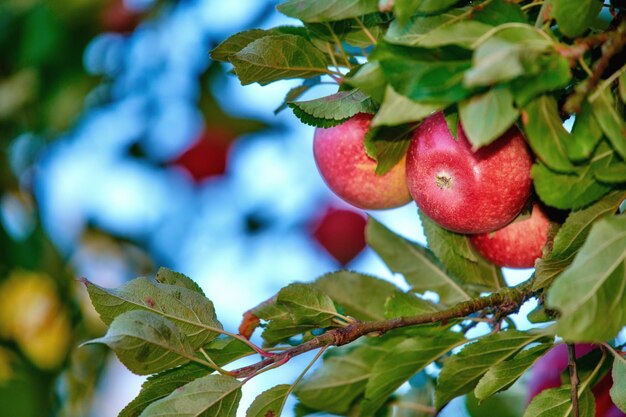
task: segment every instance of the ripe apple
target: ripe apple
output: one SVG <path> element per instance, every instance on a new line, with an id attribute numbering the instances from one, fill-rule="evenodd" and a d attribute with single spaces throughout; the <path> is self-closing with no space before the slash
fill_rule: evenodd
<path id="1" fill-rule="evenodd" d="M 216 126 L 212 126 L 206 128 L 196 140 L 173 161 L 173 165 L 180 167 L 187 172 L 197 184 L 208 178 L 225 174 L 226 169 L 228 154 L 232 140 L 232 135 L 228 132 Z"/>
<path id="2" fill-rule="evenodd" d="M 347 202 L 361 209 L 388 209 L 404 205 L 411 200 L 407 187 L 405 172 L 405 162 L 404 158 L 388 172 L 381 176 L 375 174 L 376 162 L 367 155 L 364 147 L 363 140 L 373 116 L 366 114 L 358 114 L 342 124 L 331 128 L 316 128 L 314 136 L 314 157 L 319 171 L 328 186 L 334 193 Z"/>
<path id="3" fill-rule="evenodd" d="M 473 150 L 460 124 L 457 141 L 451 134 L 443 114 L 439 112 L 424 120 L 416 130 L 408 151 L 406 171 L 409 190 L 420 209 L 431 219 L 448 230 L 468 234 L 491 232 L 503 227 L 514 219 L 522 209 L 530 194 L 532 185 L 530 173 L 532 158 L 520 131 L 514 126 L 494 142 L 477 150 Z"/>
<path id="4" fill-rule="evenodd" d="M 513 222 L 494 232 L 472 235 L 470 240 L 481 255 L 498 266 L 514 268 L 533 268 L 536 259 L 542 257 L 542 250 L 547 241 L 550 223 L 546 215 L 539 205 L 534 203 L 530 217 L 525 219 Z"/>
<path id="5" fill-rule="evenodd" d="M 328 206 L 320 217 L 315 220 L 311 225 L 311 232 L 314 239 L 341 265 L 345 266 L 359 254 L 366 247 L 365 237 L 366 217 L 363 213 L 348 209 L 332 206 Z"/>
<path id="6" fill-rule="evenodd" d="M 121 33 L 123 34 L 132 32 L 141 20 L 141 13 L 134 11 L 128 9 L 124 3 L 124 0 L 110 0 L 104 8 L 101 15 L 102 24 L 105 31 L 112 32 Z"/>

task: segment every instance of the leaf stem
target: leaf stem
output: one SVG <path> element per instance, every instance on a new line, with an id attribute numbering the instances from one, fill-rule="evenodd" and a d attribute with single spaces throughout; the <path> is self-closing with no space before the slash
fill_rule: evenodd
<path id="1" fill-rule="evenodd" d="M 356 17 L 355 19 L 357 23 L 361 28 L 364 33 L 372 43 L 373 45 L 377 45 L 377 40 L 367 28 L 359 17 Z"/>
<path id="2" fill-rule="evenodd" d="M 303 378 L 310 369 L 317 361 L 323 354 L 330 345 L 331 344 L 324 346 L 320 349 L 312 360 L 305 368 L 300 374 L 291 386 L 287 392 L 287 396 L 288 395 L 292 392 L 295 387 Z"/>
<path id="3" fill-rule="evenodd" d="M 329 23 L 325 23 L 328 28 L 334 40 L 337 47 L 341 54 L 348 69 L 352 69 L 352 67 L 350 63 L 346 52 L 340 40 L 336 34 L 332 27 Z"/>
<path id="4" fill-rule="evenodd" d="M 226 375 L 230 375 L 230 372 L 224 369 L 215 363 L 206 352 L 203 347 L 199 349 L 199 350 L 210 365 L 221 374 Z"/>
<path id="5" fill-rule="evenodd" d="M 567 343 L 568 358 L 568 362 L 569 376 L 571 384 L 572 413 L 573 417 L 579 417 L 580 415 L 578 399 L 578 386 L 579 382 L 576 364 L 575 344 L 571 343 Z"/>

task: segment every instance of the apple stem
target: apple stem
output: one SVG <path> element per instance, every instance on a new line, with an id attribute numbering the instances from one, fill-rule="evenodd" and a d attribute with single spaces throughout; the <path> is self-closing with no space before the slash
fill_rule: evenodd
<path id="1" fill-rule="evenodd" d="M 574 417 L 579 417 L 578 390 L 579 379 L 578 378 L 576 362 L 575 345 L 572 343 L 568 343 L 567 346 L 568 356 L 568 360 L 569 376 L 571 384 L 572 415 Z"/>

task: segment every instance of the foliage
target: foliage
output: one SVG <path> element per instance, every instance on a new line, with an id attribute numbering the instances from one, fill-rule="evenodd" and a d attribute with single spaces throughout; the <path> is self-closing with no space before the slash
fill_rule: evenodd
<path id="1" fill-rule="evenodd" d="M 134 416 L 173 415 L 235 416 L 242 386 L 248 379 L 313 349 L 323 356 L 322 365 L 307 376 L 308 366 L 291 386 L 282 384 L 261 393 L 248 410 L 247 416 L 279 416 L 292 392 L 299 401 L 296 412 L 300 416 L 322 412 L 353 416 L 386 416 L 405 405 L 396 390 L 423 371 L 430 383 L 422 385 L 424 392 L 436 381 L 435 393 L 412 405 L 433 415 L 455 398 L 467 394 L 492 406 L 491 415 L 501 415 L 492 396 L 511 387 L 554 343 L 593 342 L 602 346 L 603 355 L 590 354 L 581 360 L 578 386 L 546 390 L 532 400 L 524 415 L 593 415 L 594 404 L 591 388 L 612 368 L 615 382 L 611 393 L 617 406 L 624 407 L 624 352 L 613 341 L 626 324 L 626 214 L 618 214 L 626 183 L 626 128 L 624 98 L 626 65 L 616 57 L 626 43 L 626 24 L 621 2 L 549 0 L 542 1 L 288 0 L 277 6 L 280 12 L 303 21 L 303 26 L 247 31 L 233 35 L 212 52 L 213 59 L 231 63 L 242 84 L 267 84 L 281 79 L 303 78 L 304 83 L 287 94 L 286 104 L 302 122 L 322 128 L 338 124 L 357 113 L 376 113 L 363 145 L 378 165 L 377 174 L 385 174 L 407 152 L 407 134 L 428 115 L 443 109 L 456 137 L 456 123 L 459 119 L 474 149 L 488 145 L 515 124 L 522 129 L 535 158 L 532 176 L 537 197 L 544 204 L 562 212 L 531 281 L 507 289 L 499 269 L 478 255 L 465 236 L 445 230 L 422 215 L 428 248 L 407 240 L 370 218 L 366 239 L 392 271 L 404 277 L 408 292 L 375 277 L 344 271 L 326 275 L 311 283 L 293 283 L 247 313 L 246 330 L 263 327 L 264 350 L 244 337 L 222 329 L 211 303 L 187 277 L 161 279 L 137 278 L 118 289 L 106 290 L 85 281 L 97 311 L 110 327 L 105 336 L 90 343 L 106 343 L 133 372 L 152 375 L 137 398 L 121 414 Z M 518 331 L 508 317 L 533 297 L 539 299 L 545 312 L 531 318 L 554 323 L 541 329 Z M 301 93 L 314 90 L 321 80 L 338 82 L 337 93 L 311 100 L 299 100 Z M 232 362 L 259 353 L 263 358 L 242 368 Z M 466 332 L 485 321 L 490 333 L 473 337 Z M 426 290 L 436 294 L 437 303 L 423 296 Z M 563 123 L 575 118 L 571 132 Z"/>

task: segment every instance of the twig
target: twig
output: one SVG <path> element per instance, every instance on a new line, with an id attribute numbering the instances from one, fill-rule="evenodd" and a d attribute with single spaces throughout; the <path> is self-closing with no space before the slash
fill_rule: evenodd
<path id="1" fill-rule="evenodd" d="M 372 43 L 372 44 L 376 45 L 377 44 L 377 40 L 367 28 L 358 16 L 355 19 L 358 24 L 361 28 L 364 33 Z"/>
<path id="2" fill-rule="evenodd" d="M 568 358 L 568 362 L 569 376 L 571 384 L 571 390 L 572 412 L 573 417 L 579 417 L 578 389 L 579 380 L 577 371 L 576 362 L 575 346 L 572 342 L 567 344 Z"/>
<path id="3" fill-rule="evenodd" d="M 487 308 L 498 308 L 504 306 L 507 311 L 513 311 L 535 294 L 531 291 L 533 280 L 511 288 L 506 288 L 487 296 L 462 302 L 448 309 L 437 312 L 408 317 L 401 317 L 389 320 L 368 322 L 356 322 L 344 327 L 331 330 L 304 343 L 262 360 L 258 363 L 230 371 L 231 375 L 240 378 L 246 378 L 255 375 L 269 367 L 274 367 L 278 363 L 282 364 L 297 356 L 309 351 L 327 346 L 341 346 L 352 342 L 363 336 L 374 333 L 380 335 L 395 329 L 423 324 L 446 323 L 452 319 L 464 317 Z"/>

